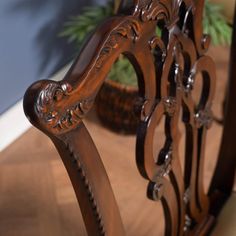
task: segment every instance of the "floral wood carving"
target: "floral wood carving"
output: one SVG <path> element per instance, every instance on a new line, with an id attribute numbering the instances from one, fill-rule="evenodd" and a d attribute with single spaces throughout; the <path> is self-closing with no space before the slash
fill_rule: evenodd
<path id="1" fill-rule="evenodd" d="M 51 128 L 57 132 L 60 132 L 64 130 L 68 130 L 76 127 L 81 120 L 90 109 L 93 104 L 93 100 L 83 100 L 72 106 L 67 108 L 65 112 L 61 113 L 59 110 L 55 110 L 55 103 L 63 102 L 64 98 L 71 96 L 73 89 L 70 84 L 66 83 L 58 84 L 60 83 L 50 83 L 46 85 L 44 89 L 40 93 L 36 105 L 36 110 L 39 116 L 47 127 Z"/>
<path id="2" fill-rule="evenodd" d="M 185 231 L 194 232 L 206 221 L 208 214 L 208 196 L 203 192 L 202 173 L 204 158 L 204 146 L 206 131 L 210 126 L 212 118 L 211 107 L 215 86 L 215 68 L 212 59 L 205 54 L 209 46 L 210 38 L 202 33 L 202 17 L 204 4 L 204 0 L 134 0 L 132 5 L 124 0 L 121 5 L 119 15 L 108 20 L 98 27 L 87 43 L 68 73 L 61 82 L 45 81 L 40 81 L 33 85 L 26 93 L 24 103 L 26 113 L 33 124 L 51 137 L 58 139 L 64 143 L 78 132 L 86 131 L 82 119 L 91 108 L 94 100 L 108 73 L 120 54 L 125 54 L 133 65 L 137 73 L 140 99 L 140 123 L 137 133 L 136 155 L 137 165 L 142 176 L 148 180 L 147 195 L 150 199 L 155 201 L 160 200 L 163 206 L 166 220 L 166 228 L 165 235 L 183 235 Z M 90 192 L 97 192 L 96 206 L 100 209 L 105 208 L 102 204 L 103 198 L 98 191 L 101 187 L 109 192 L 108 197 L 112 199 L 115 217 L 110 217 L 107 211 L 101 211 L 99 217 L 103 219 L 102 228 L 107 235 L 124 235 L 124 231 L 119 213 L 105 171 L 96 166 L 95 171 L 87 171 L 84 177 L 90 184 Z M 183 174 L 181 170 L 179 153 L 178 149 L 180 136 L 178 128 L 180 115 L 186 127 L 186 142 L 188 146 L 185 156 L 185 169 Z M 154 137 L 154 131 L 163 117 L 165 121 L 165 142 L 157 156 L 153 149 Z M 93 150 L 94 146 L 91 140 L 87 143 L 82 136 L 76 138 L 76 152 L 82 156 L 81 161 L 90 160 L 87 156 L 100 163 L 100 157 L 96 153 L 96 158 L 84 154 L 84 147 L 90 144 Z M 198 74 L 202 74 L 203 82 L 200 101 L 194 101 L 192 93 L 195 89 L 195 82 Z M 60 152 L 68 172 L 76 167 L 67 162 L 65 151 Z M 102 184 L 96 185 L 96 179 L 106 179 Z M 161 31 L 161 36 L 156 34 L 157 24 Z M 90 168 L 91 163 L 88 161 L 83 168 Z M 98 169 L 103 178 L 96 176 Z M 89 219 L 84 215 L 85 220 L 89 226 Z M 186 202 L 186 191 L 190 197 Z M 77 199 L 83 198 L 79 193 Z M 89 203 L 92 210 L 93 205 Z M 92 231 L 93 227 L 87 229 Z"/>
<path id="3" fill-rule="evenodd" d="M 138 40 L 140 32 L 140 29 L 139 24 L 137 21 L 128 19 L 130 20 L 127 20 L 120 25 L 113 31 L 111 33 L 109 38 L 105 44 L 106 45 L 102 48 L 100 53 L 96 62 L 96 68 L 99 69 L 101 68 L 106 60 L 106 59 L 112 52 L 114 50 L 118 47 L 119 47 L 119 42 L 124 38 L 126 38 L 133 41 L 134 43 Z"/>

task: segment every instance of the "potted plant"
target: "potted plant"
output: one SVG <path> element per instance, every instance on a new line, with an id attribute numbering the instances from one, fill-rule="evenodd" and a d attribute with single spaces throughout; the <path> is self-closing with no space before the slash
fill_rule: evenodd
<path id="1" fill-rule="evenodd" d="M 124 56 L 120 56 L 119 58 L 113 66 L 102 88 L 97 97 L 96 104 L 96 108 L 98 116 L 103 124 L 113 130 L 118 132 L 122 132 L 128 134 L 135 133 L 138 122 L 138 118 L 133 111 L 134 111 L 134 107 L 138 97 L 137 81 L 135 72 L 131 64 Z M 105 6 L 100 6 L 86 7 L 81 15 L 71 17 L 65 24 L 64 29 L 60 36 L 67 37 L 69 42 L 76 42 L 79 48 L 80 48 L 87 34 L 94 30 L 98 24 L 108 17 L 113 16 L 118 7 L 120 0 L 113 1 L 109 1 Z M 204 28 L 204 32 L 211 35 L 212 39 L 214 45 L 220 44 L 226 45 L 230 44 L 231 38 L 231 29 L 222 13 L 223 6 L 213 3 L 206 0 L 205 4 L 204 21 L 203 20 Z"/>

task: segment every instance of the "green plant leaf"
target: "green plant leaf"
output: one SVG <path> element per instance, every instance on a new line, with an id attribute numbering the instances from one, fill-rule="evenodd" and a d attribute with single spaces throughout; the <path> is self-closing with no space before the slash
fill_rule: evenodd
<path id="1" fill-rule="evenodd" d="M 223 6 L 219 4 L 212 3 L 207 0 L 205 2 L 205 6 L 203 22 L 204 33 L 211 35 L 213 45 L 230 45 L 231 43 L 232 28 L 227 24 L 227 21 L 222 12 L 223 8 Z"/>

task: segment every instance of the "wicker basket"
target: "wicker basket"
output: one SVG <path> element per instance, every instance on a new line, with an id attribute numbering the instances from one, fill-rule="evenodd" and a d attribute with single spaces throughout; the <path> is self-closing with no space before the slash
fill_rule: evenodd
<path id="1" fill-rule="evenodd" d="M 96 108 L 98 116 L 103 125 L 113 131 L 126 134 L 132 134 L 136 133 L 137 127 L 139 120 L 139 115 L 134 111 L 138 100 L 138 89 L 135 87 L 127 86 L 110 80 L 106 80 L 101 89 L 97 97 L 96 102 Z"/>

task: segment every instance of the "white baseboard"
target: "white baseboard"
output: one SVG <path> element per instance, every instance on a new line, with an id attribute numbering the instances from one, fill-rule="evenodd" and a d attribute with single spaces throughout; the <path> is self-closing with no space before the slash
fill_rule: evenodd
<path id="1" fill-rule="evenodd" d="M 18 138 L 32 126 L 25 116 L 23 109 L 23 100 L 21 100 L 18 102 L 13 106 L 1 115 L 0 116 L 0 152 L 2 151 L 13 142 Z M 50 79 L 58 81 L 62 79 L 70 67 L 71 63 L 63 68 L 51 78 Z"/>
<path id="2" fill-rule="evenodd" d="M 0 116 L 0 128 L 1 132 L 0 137 L 0 152 L 4 149 L 31 127 L 31 125 L 25 116 L 23 110 L 23 100 L 21 100 Z"/>

